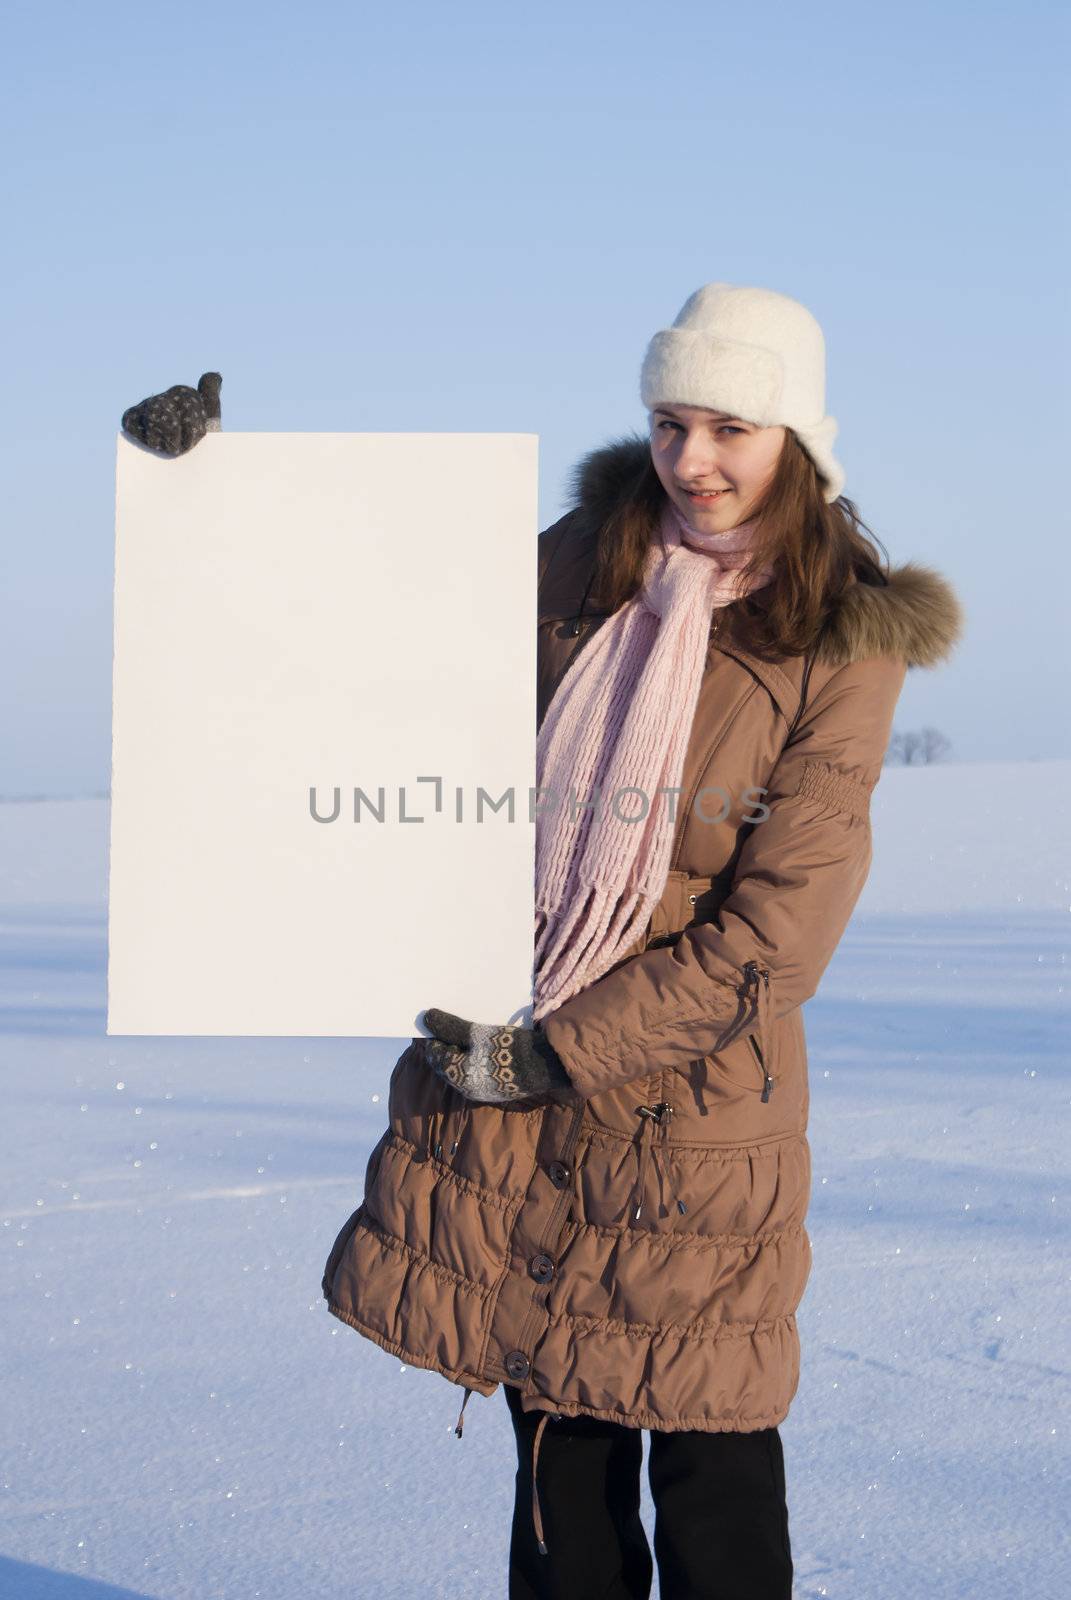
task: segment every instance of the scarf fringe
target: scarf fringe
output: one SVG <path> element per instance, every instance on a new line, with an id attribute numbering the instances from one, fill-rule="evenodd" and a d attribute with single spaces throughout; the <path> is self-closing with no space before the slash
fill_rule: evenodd
<path id="1" fill-rule="evenodd" d="M 636 891 L 625 897 L 616 896 L 612 891 L 592 889 L 581 903 L 580 909 L 589 909 L 581 939 L 570 945 L 567 931 L 550 923 L 544 930 L 544 945 L 548 952 L 541 963 L 539 997 L 533 1009 L 533 1020 L 537 1021 L 602 976 L 621 958 L 646 927 L 660 895 Z M 570 919 L 571 928 L 579 919 L 574 915 Z"/>

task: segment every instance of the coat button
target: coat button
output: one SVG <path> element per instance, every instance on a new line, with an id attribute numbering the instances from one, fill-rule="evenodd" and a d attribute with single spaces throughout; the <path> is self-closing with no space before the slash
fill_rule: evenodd
<path id="1" fill-rule="evenodd" d="M 521 1350 L 513 1350 L 508 1353 L 505 1359 L 505 1368 L 510 1377 L 517 1379 L 523 1379 L 529 1374 L 530 1362 Z"/>
<path id="2" fill-rule="evenodd" d="M 555 1264 L 549 1256 L 544 1254 L 537 1254 L 530 1260 L 530 1272 L 534 1279 L 541 1283 L 549 1282 L 555 1271 Z"/>
<path id="3" fill-rule="evenodd" d="M 567 1164 L 559 1160 L 550 1162 L 548 1169 L 548 1174 L 555 1187 L 562 1189 L 566 1186 L 571 1176 L 571 1170 Z"/>

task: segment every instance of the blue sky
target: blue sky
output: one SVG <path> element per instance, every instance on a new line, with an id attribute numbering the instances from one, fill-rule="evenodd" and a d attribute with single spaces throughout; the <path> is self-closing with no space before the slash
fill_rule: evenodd
<path id="1" fill-rule="evenodd" d="M 820 318 L 828 345 L 827 399 L 851 496 L 894 560 L 927 560 L 953 580 L 968 610 L 968 637 L 951 667 L 908 676 L 896 727 L 940 726 L 959 760 L 1068 756 L 1066 436 L 1068 419 L 1066 16 L 1054 5 L 751 6 L 592 4 L 285 7 L 261 2 L 163 9 L 22 4 L 5 10 L 3 96 L 7 383 L 0 394 L 6 499 L 0 795 L 104 790 L 109 774 L 115 432 L 124 406 L 211 367 L 223 372 L 223 427 L 238 430 L 521 430 L 541 435 L 543 526 L 561 514 L 569 465 L 588 448 L 645 423 L 636 388 L 643 347 L 696 286 L 713 278 L 774 288 L 799 298 Z"/>

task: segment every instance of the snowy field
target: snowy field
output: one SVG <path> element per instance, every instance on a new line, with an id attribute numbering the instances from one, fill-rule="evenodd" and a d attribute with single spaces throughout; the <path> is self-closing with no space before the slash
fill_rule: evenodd
<path id="1" fill-rule="evenodd" d="M 0 804 L 0 1071 L 3 1083 L 0 1578 L 2 1600 L 307 1600 L 322 1594 L 395 1599 L 503 1600 L 515 1456 L 504 1397 L 471 1397 L 460 1442 L 453 1431 L 463 1392 L 435 1374 L 406 1367 L 327 1314 L 319 1284 L 329 1245 L 360 1198 L 366 1157 L 383 1128 L 388 1074 L 405 1041 L 132 1039 L 105 1037 L 107 800 Z M 1067 1536 L 1069 1411 L 1067 930 L 1071 762 L 886 769 L 875 802 L 875 864 L 858 912 L 806 1016 L 811 1051 L 814 1267 L 799 1314 L 804 1368 L 784 1439 L 797 1596 L 855 1600 L 1057 1600 L 1071 1592 L 1071 1546 Z"/>

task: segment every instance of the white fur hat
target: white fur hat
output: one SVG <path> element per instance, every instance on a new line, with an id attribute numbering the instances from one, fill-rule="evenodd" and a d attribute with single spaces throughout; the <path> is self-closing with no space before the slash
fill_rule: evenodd
<path id="1" fill-rule="evenodd" d="M 656 333 L 648 346 L 641 373 L 641 400 L 649 412 L 661 403 L 701 406 L 728 412 L 762 427 L 781 425 L 793 429 L 823 478 L 824 499 L 831 503 L 842 491 L 846 475 L 831 451 L 839 426 L 834 418 L 825 414 L 825 345 L 822 329 L 812 313 L 797 300 L 775 291 L 713 282 L 699 289 L 686 301 L 671 327 Z"/>

